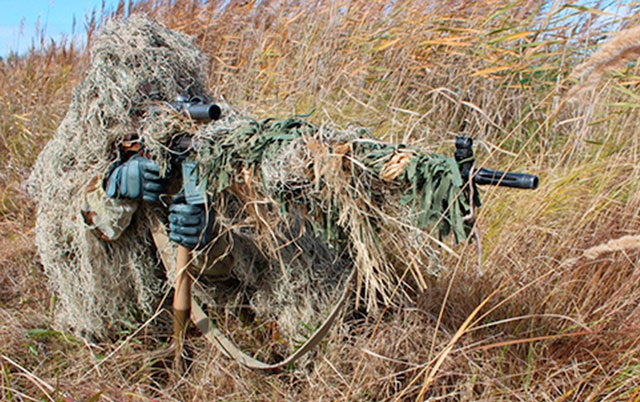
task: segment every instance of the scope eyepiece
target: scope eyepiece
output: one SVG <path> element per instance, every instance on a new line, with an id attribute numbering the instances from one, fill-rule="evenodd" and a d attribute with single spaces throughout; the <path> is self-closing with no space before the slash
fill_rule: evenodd
<path id="1" fill-rule="evenodd" d="M 196 104 L 186 104 L 184 108 L 189 117 L 195 120 L 200 120 L 205 121 L 216 120 L 220 118 L 221 114 L 221 108 L 217 105 L 213 103 L 205 104 L 200 103 Z"/>

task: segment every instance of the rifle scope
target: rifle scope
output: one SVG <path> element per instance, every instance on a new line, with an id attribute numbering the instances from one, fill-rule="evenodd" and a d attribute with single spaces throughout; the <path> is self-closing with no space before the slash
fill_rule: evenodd
<path id="1" fill-rule="evenodd" d="M 219 119 L 221 115 L 221 109 L 216 103 L 207 103 L 204 98 L 194 97 L 188 100 L 184 96 L 179 96 L 174 102 L 167 102 L 160 104 L 153 105 L 151 108 L 151 113 L 157 113 L 165 111 L 172 111 L 176 113 L 180 113 L 196 121 L 207 122 Z"/>

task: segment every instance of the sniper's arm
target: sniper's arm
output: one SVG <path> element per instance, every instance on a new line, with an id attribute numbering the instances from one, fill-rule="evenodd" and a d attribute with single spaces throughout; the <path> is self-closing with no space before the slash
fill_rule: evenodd
<path id="1" fill-rule="evenodd" d="M 110 169 L 105 178 L 94 178 L 85 191 L 85 201 L 81 211 L 83 218 L 92 230 L 102 239 L 106 241 L 116 241 L 130 224 L 133 215 L 136 211 L 140 201 L 157 202 L 161 193 L 166 193 L 167 183 L 165 178 L 161 177 L 159 166 L 152 160 L 139 155 L 134 155 L 125 162 L 114 166 Z"/>
<path id="2" fill-rule="evenodd" d="M 85 201 L 81 212 L 86 223 L 95 234 L 104 241 L 116 241 L 130 224 L 140 202 L 157 202 L 161 194 L 166 193 L 167 182 L 160 174 L 158 165 L 150 159 L 135 155 L 125 162 L 111 169 L 104 179 L 96 177 L 85 190 Z M 203 269 L 207 276 L 224 277 L 230 272 L 234 259 L 229 250 L 228 236 L 220 235 L 220 231 L 215 222 L 215 214 L 203 206 L 195 206 L 186 203 L 183 196 L 173 197 L 169 212 L 169 236 L 171 240 L 190 249 L 202 250 L 193 267 L 198 270 Z"/>

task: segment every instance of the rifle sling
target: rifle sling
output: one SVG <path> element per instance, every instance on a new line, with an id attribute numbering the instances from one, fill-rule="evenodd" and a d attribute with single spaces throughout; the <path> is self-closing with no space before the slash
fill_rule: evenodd
<path id="1" fill-rule="evenodd" d="M 200 330 L 207 340 L 213 344 L 226 356 L 235 360 L 247 368 L 259 370 L 274 371 L 284 368 L 295 361 L 320 343 L 322 339 L 326 336 L 346 302 L 348 298 L 355 269 L 353 269 L 346 282 L 340 298 L 329 315 L 318 329 L 292 354 L 276 363 L 268 364 L 252 357 L 241 350 L 216 327 L 205 313 L 195 298 L 191 297 L 191 319 Z M 173 266 L 171 253 L 168 247 L 169 240 L 163 225 L 157 223 L 152 231 L 152 235 L 163 264 L 166 270 Z"/>

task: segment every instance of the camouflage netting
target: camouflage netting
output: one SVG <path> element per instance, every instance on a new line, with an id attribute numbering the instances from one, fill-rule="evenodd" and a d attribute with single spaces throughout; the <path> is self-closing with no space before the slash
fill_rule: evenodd
<path id="1" fill-rule="evenodd" d="M 152 100 L 173 100 L 179 94 L 206 95 L 204 59 L 188 38 L 137 16 L 124 21 L 111 21 L 93 44 L 91 65 L 83 82 L 76 89 L 66 117 L 36 163 L 28 185 L 32 196 L 38 202 L 36 242 L 56 299 L 57 324 L 80 335 L 102 337 L 119 328 L 133 328 L 155 311 L 173 276 L 163 270 L 149 232 L 155 222 L 166 222 L 166 207 L 141 204 L 127 230 L 116 242 L 104 242 L 95 235 L 80 216 L 86 188 L 104 177 L 110 166 L 122 156 L 117 151 L 125 139 L 136 138 L 167 173 L 175 156 L 168 146 L 173 135 L 188 133 L 197 139 L 192 153 L 207 181 L 223 235 L 232 240 L 234 285 L 199 282 L 196 294 L 217 306 L 249 304 L 259 322 L 275 321 L 280 334 L 294 339 L 301 327 L 317 327 L 336 299 L 351 261 L 356 268 L 360 295 L 365 295 L 366 306 L 373 309 L 380 300 L 388 302 L 404 268 L 411 264 L 412 285 L 426 287 L 423 275 L 438 270 L 436 252 L 427 245 L 452 231 L 457 241 L 466 237 L 470 228 L 463 220 L 470 204 L 454 160 L 438 155 L 426 155 L 406 146 L 394 146 L 377 141 L 360 128 L 341 130 L 326 126 L 315 127 L 302 118 L 256 120 L 239 114 L 222 102 L 223 119 L 199 126 L 176 115 L 143 113 Z"/>
<path id="2" fill-rule="evenodd" d="M 301 117 L 259 120 L 243 117 L 206 125 L 196 136 L 195 154 L 214 200 L 218 200 L 217 211 L 228 210 L 229 199 L 238 200 L 244 207 L 240 213 L 227 217 L 235 226 L 249 227 L 263 250 L 271 251 L 270 258 L 279 258 L 277 251 L 283 237 L 274 228 L 288 227 L 292 219 L 311 221 L 316 235 L 322 238 L 340 255 L 347 254 L 354 263 L 357 271 L 358 294 L 364 291 L 366 306 L 371 311 L 381 301 L 388 303 L 404 269 L 409 266 L 416 286 L 425 287 L 424 273 L 435 274 L 439 268 L 436 258 L 437 253 L 431 246 L 435 240 L 452 233 L 457 241 L 466 239 L 472 226 L 463 220 L 470 210 L 468 191 L 461 191 L 463 183 L 455 160 L 438 154 L 424 154 L 405 145 L 392 145 L 377 140 L 360 127 L 341 130 L 327 126 L 316 127 Z M 288 280 L 284 274 L 279 281 Z"/>

